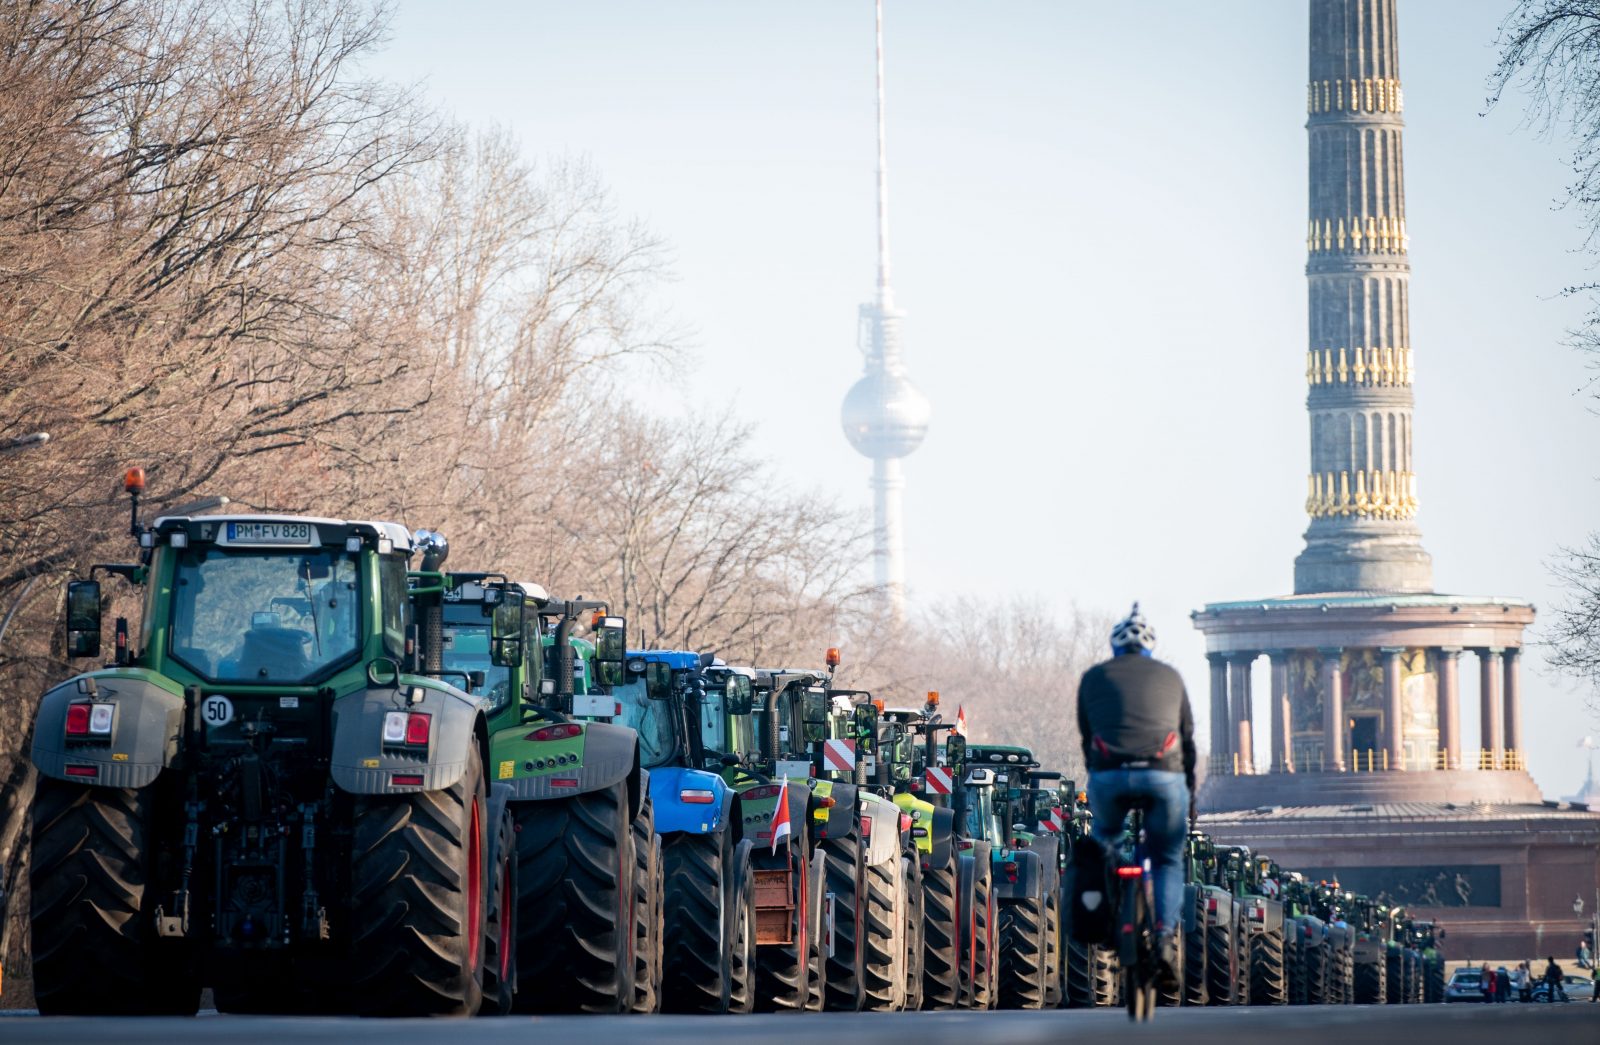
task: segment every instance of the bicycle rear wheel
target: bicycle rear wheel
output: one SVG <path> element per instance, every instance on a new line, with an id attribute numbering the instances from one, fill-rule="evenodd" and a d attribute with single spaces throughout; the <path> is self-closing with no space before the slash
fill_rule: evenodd
<path id="1" fill-rule="evenodd" d="M 1136 1022 L 1145 1022 L 1151 1019 L 1156 1005 L 1156 991 L 1154 971 L 1154 926 L 1147 881 L 1141 876 L 1123 880 L 1122 913 L 1120 951 L 1124 1002 L 1130 1019 Z"/>

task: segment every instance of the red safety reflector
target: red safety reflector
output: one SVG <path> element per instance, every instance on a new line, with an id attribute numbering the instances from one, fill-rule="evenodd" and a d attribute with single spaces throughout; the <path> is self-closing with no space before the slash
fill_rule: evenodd
<path id="1" fill-rule="evenodd" d="M 680 790 L 680 800 L 689 804 L 712 804 L 715 799 L 715 793 L 710 790 Z"/>
<path id="2" fill-rule="evenodd" d="M 910 815 L 902 812 L 899 819 L 899 826 L 901 831 L 908 831 L 912 828 L 914 821 Z"/>
<path id="3" fill-rule="evenodd" d="M 1008 861 L 1003 863 L 1002 868 L 1008 873 L 1015 873 L 1018 868 L 1018 864 L 1014 861 Z"/>
<path id="4" fill-rule="evenodd" d="M 1136 878 L 1142 876 L 1142 868 L 1137 866 L 1119 866 L 1117 869 L 1117 876 L 1123 878 Z"/>
<path id="5" fill-rule="evenodd" d="M 404 774 L 396 773 L 391 775 L 391 786 L 422 786 L 424 777 L 420 774 Z"/>
<path id="6" fill-rule="evenodd" d="M 863 838 L 870 835 L 872 827 L 872 818 L 867 816 L 860 817 L 860 825 Z"/>
<path id="7" fill-rule="evenodd" d="M 98 776 L 99 772 L 99 767 L 94 765 L 68 765 L 64 768 L 67 776 L 93 778 Z"/>
<path id="8" fill-rule="evenodd" d="M 405 743 L 409 745 L 425 746 L 429 741 L 429 737 L 431 725 L 431 717 L 428 713 L 412 712 L 408 717 L 406 726 Z"/>
<path id="9" fill-rule="evenodd" d="M 551 778 L 550 783 L 552 787 L 571 788 L 575 788 L 579 786 L 579 782 L 577 778 Z"/>
<path id="10" fill-rule="evenodd" d="M 83 736 L 89 733 L 90 705 L 86 703 L 74 703 L 67 706 L 65 731 L 68 736 Z"/>
<path id="11" fill-rule="evenodd" d="M 974 848 L 974 842 L 969 839 L 960 839 L 957 843 L 957 848 L 964 851 L 966 850 L 970 850 Z"/>
<path id="12" fill-rule="evenodd" d="M 576 723 L 558 723 L 540 728 L 525 736 L 525 740 L 540 741 L 547 741 L 571 738 L 577 736 L 582 733 L 582 727 Z"/>
<path id="13" fill-rule="evenodd" d="M 1215 897 L 1207 899 L 1207 911 L 1214 913 L 1218 911 L 1218 901 Z"/>

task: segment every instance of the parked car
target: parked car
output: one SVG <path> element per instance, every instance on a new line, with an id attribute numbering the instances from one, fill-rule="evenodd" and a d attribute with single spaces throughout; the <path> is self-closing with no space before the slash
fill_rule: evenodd
<path id="1" fill-rule="evenodd" d="M 1445 988 L 1444 997 L 1445 1002 L 1484 1002 L 1486 998 L 1481 970 L 1477 968 L 1460 968 L 1453 973 Z"/>
<path id="2" fill-rule="evenodd" d="M 1563 990 L 1568 1001 L 1590 1001 L 1594 992 L 1594 984 L 1589 978 L 1566 974 L 1563 978 Z M 1541 982 L 1535 986 L 1530 1000 L 1539 1003 L 1547 1003 L 1552 1001 L 1548 986 Z"/>

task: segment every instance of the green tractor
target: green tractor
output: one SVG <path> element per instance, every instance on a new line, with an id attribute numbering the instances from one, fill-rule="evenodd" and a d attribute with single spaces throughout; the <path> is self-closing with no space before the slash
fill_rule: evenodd
<path id="1" fill-rule="evenodd" d="M 1390 968 L 1396 963 L 1390 953 L 1399 949 L 1393 937 L 1394 924 L 1392 911 L 1368 897 L 1357 895 L 1349 899 L 1352 928 L 1355 932 L 1353 944 L 1353 999 L 1356 1004 L 1388 1004 L 1390 1000 Z"/>
<path id="2" fill-rule="evenodd" d="M 1041 767 L 1028 748 L 1008 745 L 972 745 L 967 750 L 967 766 L 988 768 L 995 774 L 992 792 L 994 814 L 983 837 L 991 843 L 991 878 L 997 905 L 997 1007 L 1012 1009 L 1043 1009 L 1053 976 L 1050 960 L 1052 932 L 1059 932 L 1060 877 L 1057 834 L 1039 831 L 1032 779 Z"/>
<path id="3" fill-rule="evenodd" d="M 1421 1001 L 1429 1004 L 1444 1002 L 1445 973 L 1445 960 L 1441 946 L 1446 934 L 1445 930 L 1432 921 L 1408 920 L 1406 926 L 1406 944 L 1418 954 L 1422 982 Z"/>
<path id="4" fill-rule="evenodd" d="M 1390 940 L 1386 953 L 1388 968 L 1388 1004 L 1420 1004 L 1423 996 L 1423 961 L 1421 952 L 1412 946 L 1409 929 L 1410 921 L 1401 907 L 1390 908 Z"/>
<path id="5" fill-rule="evenodd" d="M 208 984 L 220 1010 L 234 1012 L 345 1012 L 389 1015 L 474 1014 L 484 1006 L 485 981 L 508 930 L 492 898 L 505 887 L 503 854 L 511 833 L 504 789 L 490 789 L 487 717 L 469 679 L 452 686 L 419 657 L 405 570 L 418 550 L 425 569 L 438 569 L 444 543 L 390 523 L 267 515 L 163 517 L 147 528 L 137 518 L 143 473 L 127 475 L 139 561 L 97 565 L 67 591 L 66 649 L 73 658 L 99 657 L 102 637 L 102 573 L 138 588 L 143 613 L 136 632 L 118 618 L 112 662 L 52 687 L 38 708 L 31 757 L 41 777 L 32 813 L 31 918 L 36 998 L 45 1014 L 193 1014 Z"/>
<path id="6" fill-rule="evenodd" d="M 960 925 L 957 892 L 959 869 L 951 796 L 953 773 L 944 763 L 940 735 L 955 727 L 938 719 L 936 694 L 931 694 L 923 709 L 886 708 L 879 717 L 878 755 L 874 785 L 911 819 L 909 858 L 916 862 L 915 889 L 909 891 L 911 937 L 908 949 L 908 1008 L 947 1010 L 957 1008 L 961 995 Z"/>
<path id="7" fill-rule="evenodd" d="M 1329 941 L 1329 927 L 1321 916 L 1315 888 L 1299 872 L 1283 872 L 1278 875 L 1284 911 L 1288 1000 L 1290 1005 L 1322 1005 L 1329 1000 L 1332 951 Z"/>
<path id="8" fill-rule="evenodd" d="M 1285 944 L 1283 906 L 1278 897 L 1279 887 L 1277 881 L 1263 874 L 1272 863 L 1258 861 L 1246 846 L 1227 846 L 1219 849 L 1224 865 L 1224 874 L 1235 896 L 1240 948 L 1240 966 L 1245 978 L 1246 1003 L 1255 1006 L 1287 1005 L 1288 1000 L 1285 967 Z"/>
<path id="9" fill-rule="evenodd" d="M 1211 1006 L 1246 1005 L 1249 994 L 1248 966 L 1244 960 L 1245 949 L 1244 934 L 1240 921 L 1240 905 L 1236 901 L 1232 882 L 1228 875 L 1224 850 L 1205 835 L 1190 834 L 1192 857 L 1199 884 L 1195 894 L 1196 903 L 1203 906 L 1203 919 L 1196 918 L 1202 926 L 1205 944 L 1206 1004 Z"/>
<path id="10" fill-rule="evenodd" d="M 658 1007 L 661 970 L 661 860 L 636 731 L 609 721 L 619 714 L 610 689 L 625 682 L 625 622 L 607 612 L 604 602 L 553 599 L 538 584 L 510 582 L 503 574 L 420 572 L 410 577 L 424 623 L 421 647 L 446 674 L 484 680 L 482 703 L 488 719 L 491 779 L 510 788 L 514 835 L 514 922 L 517 945 L 504 974 L 518 1012 L 604 1012 L 653 1011 Z M 593 642 L 575 634 L 586 622 L 593 630 Z"/>
<path id="11" fill-rule="evenodd" d="M 1324 924 L 1326 929 L 1325 944 L 1327 951 L 1327 976 L 1324 1004 L 1354 1004 L 1355 998 L 1354 950 L 1357 929 L 1348 921 L 1353 895 L 1342 890 L 1337 882 L 1322 881 L 1314 888 L 1312 911 Z"/>

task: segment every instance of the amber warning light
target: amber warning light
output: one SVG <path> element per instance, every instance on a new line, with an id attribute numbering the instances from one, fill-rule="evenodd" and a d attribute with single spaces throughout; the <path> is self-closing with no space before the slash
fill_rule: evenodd
<path id="1" fill-rule="evenodd" d="M 142 494 L 145 489 L 145 473 L 141 467 L 131 467 L 125 472 L 124 481 L 125 492 L 132 494 Z"/>
<path id="2" fill-rule="evenodd" d="M 831 669 L 839 666 L 841 660 L 840 656 L 840 652 L 838 648 L 834 647 L 827 649 L 825 658 L 827 667 Z"/>

